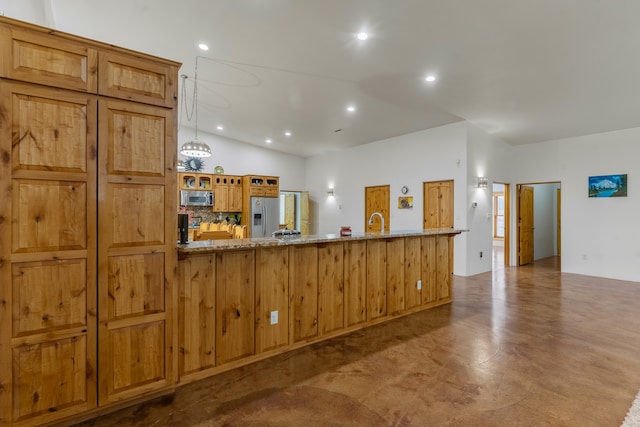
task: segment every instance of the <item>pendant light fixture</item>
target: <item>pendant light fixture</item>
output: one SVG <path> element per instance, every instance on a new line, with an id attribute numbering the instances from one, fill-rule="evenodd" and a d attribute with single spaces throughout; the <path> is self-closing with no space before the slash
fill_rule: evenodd
<path id="1" fill-rule="evenodd" d="M 188 76 L 184 74 L 180 76 L 182 80 L 182 90 L 181 105 L 185 113 L 189 122 L 195 113 L 195 138 L 182 144 L 180 151 L 180 154 L 191 157 L 208 157 L 212 155 L 210 147 L 205 143 L 198 139 L 198 106 L 197 101 L 198 61 L 198 57 L 196 57 L 192 108 L 190 114 L 187 108 L 186 101 L 186 80 Z"/>

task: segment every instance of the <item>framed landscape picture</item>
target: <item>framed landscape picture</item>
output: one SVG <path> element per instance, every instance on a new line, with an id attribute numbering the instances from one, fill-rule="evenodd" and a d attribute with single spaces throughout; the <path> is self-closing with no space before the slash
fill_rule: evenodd
<path id="1" fill-rule="evenodd" d="M 615 175 L 593 176 L 589 176 L 588 181 L 588 191 L 589 197 L 596 197 L 600 198 L 613 197 L 627 197 L 627 174 L 617 174 Z"/>

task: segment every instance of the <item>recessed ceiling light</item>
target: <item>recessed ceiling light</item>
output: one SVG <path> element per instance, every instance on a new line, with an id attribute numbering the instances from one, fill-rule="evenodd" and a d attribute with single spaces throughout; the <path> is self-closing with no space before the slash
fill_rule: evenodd
<path id="1" fill-rule="evenodd" d="M 198 46 L 201 50 L 205 51 L 209 50 L 209 49 L 208 45 L 204 43 L 200 43 Z"/>
<path id="2" fill-rule="evenodd" d="M 291 132 L 287 131 L 285 131 L 284 134 L 285 136 L 289 137 L 293 134 Z"/>
<path id="3" fill-rule="evenodd" d="M 428 82 L 434 82 L 436 80 L 436 76 L 434 75 L 430 75 L 426 76 L 425 80 Z"/>
<path id="4" fill-rule="evenodd" d="M 355 112 L 356 109 L 355 106 L 349 105 L 351 106 L 349 106 L 345 109 L 349 112 Z"/>
<path id="5" fill-rule="evenodd" d="M 221 130 L 220 131 L 224 130 L 224 127 L 220 125 L 218 125 L 217 128 L 217 130 Z"/>
<path id="6" fill-rule="evenodd" d="M 270 139 L 266 139 L 266 141 L 264 141 L 268 144 L 271 144 L 272 142 L 272 140 Z"/>
<path id="7" fill-rule="evenodd" d="M 359 32 L 356 36 L 358 39 L 363 41 L 368 39 L 369 35 L 365 32 Z"/>

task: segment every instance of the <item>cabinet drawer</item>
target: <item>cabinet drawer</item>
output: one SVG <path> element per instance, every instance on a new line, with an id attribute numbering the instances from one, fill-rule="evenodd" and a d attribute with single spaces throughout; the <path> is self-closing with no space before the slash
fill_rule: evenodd
<path id="1" fill-rule="evenodd" d="M 170 107 L 175 107 L 177 100 L 177 87 L 173 77 L 176 73 L 174 66 L 140 58 L 111 52 L 100 51 L 99 56 L 99 75 L 98 92 L 102 95 L 156 105 Z"/>
<path id="2" fill-rule="evenodd" d="M 97 92 L 97 63 L 98 55 L 96 49 L 53 34 L 41 34 L 17 29 L 7 25 L 0 25 L 0 49 L 3 53 L 0 57 L 0 76 L 11 79 L 23 81 L 92 93 Z"/>

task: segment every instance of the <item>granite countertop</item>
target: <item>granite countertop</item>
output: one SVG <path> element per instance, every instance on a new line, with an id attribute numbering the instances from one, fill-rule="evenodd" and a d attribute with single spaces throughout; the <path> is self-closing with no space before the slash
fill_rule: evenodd
<path id="1" fill-rule="evenodd" d="M 186 244 L 177 244 L 178 254 L 185 254 L 204 253 L 216 251 L 244 249 L 290 245 L 311 244 L 340 241 L 361 240 L 417 236 L 424 236 L 446 234 L 458 234 L 467 230 L 463 230 L 448 228 L 443 229 L 407 230 L 392 231 L 385 233 L 354 233 L 349 237 L 342 237 L 338 234 L 332 234 L 310 235 L 303 236 L 297 235 L 285 236 L 281 238 L 270 237 L 258 238 L 234 239 L 208 240 L 190 242 Z"/>

